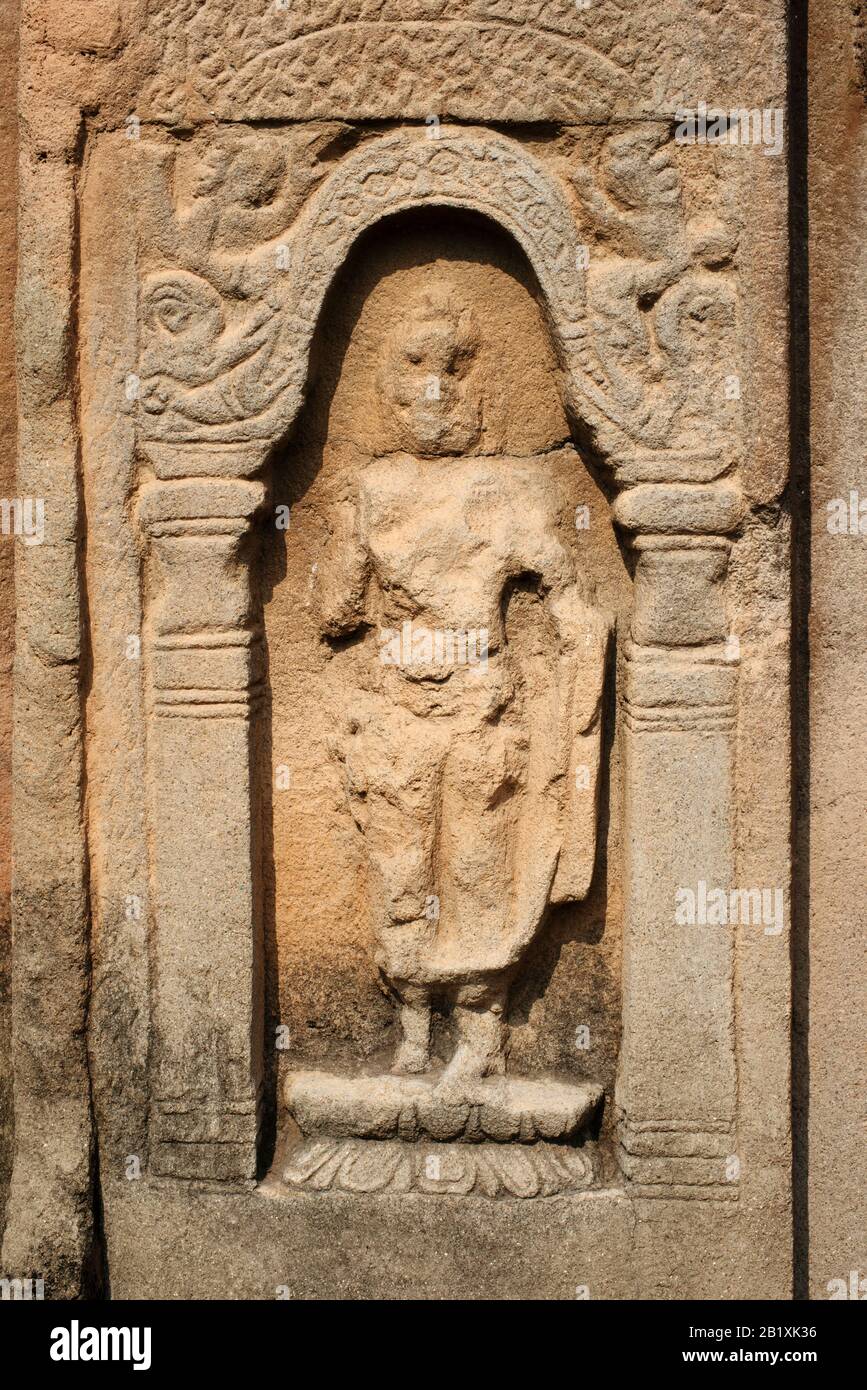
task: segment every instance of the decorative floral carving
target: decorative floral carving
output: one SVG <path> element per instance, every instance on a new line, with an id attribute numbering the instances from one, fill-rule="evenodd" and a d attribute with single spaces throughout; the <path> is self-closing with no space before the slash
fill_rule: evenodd
<path id="1" fill-rule="evenodd" d="M 413 1144 L 347 1139 L 318 1138 L 302 1142 L 291 1153 L 282 1175 L 285 1185 L 311 1191 L 333 1189 L 356 1193 L 417 1191 L 430 1195 L 528 1199 L 586 1190 L 598 1181 L 591 1149 L 551 1144 L 517 1145 Z"/>

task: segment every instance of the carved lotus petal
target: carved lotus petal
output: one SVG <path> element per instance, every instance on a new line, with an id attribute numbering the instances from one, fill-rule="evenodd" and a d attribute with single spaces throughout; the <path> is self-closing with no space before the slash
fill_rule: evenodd
<path id="1" fill-rule="evenodd" d="M 416 1184 L 419 1191 L 434 1193 L 446 1193 L 466 1195 L 474 1189 L 477 1174 L 475 1156 L 470 1150 L 462 1151 L 459 1145 L 427 1147 L 416 1152 L 415 1158 L 416 1170 Z"/>
<path id="2" fill-rule="evenodd" d="M 343 1158 L 343 1149 L 336 1141 L 328 1139 L 318 1139 L 304 1145 L 292 1155 L 284 1170 L 283 1179 L 289 1186 L 303 1186 L 306 1182 L 319 1190 L 324 1190 L 330 1186 Z"/>
<path id="3" fill-rule="evenodd" d="M 345 1191 L 364 1192 L 382 1191 L 394 1185 L 399 1190 L 409 1190 L 411 1178 L 409 1153 L 404 1153 L 400 1146 L 374 1143 L 354 1145 L 342 1164 L 339 1174 L 340 1185 Z"/>
<path id="4" fill-rule="evenodd" d="M 522 1198 L 530 1198 L 536 1196 L 540 1189 L 540 1180 L 530 1156 L 520 1148 L 509 1146 L 500 1148 L 493 1147 L 487 1151 L 485 1157 L 506 1189 L 514 1196 Z"/>

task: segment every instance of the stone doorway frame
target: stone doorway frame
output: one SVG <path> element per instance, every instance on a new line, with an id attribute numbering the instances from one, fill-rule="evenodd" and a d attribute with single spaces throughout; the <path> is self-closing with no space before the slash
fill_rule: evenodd
<path id="1" fill-rule="evenodd" d="M 238 559 L 244 533 L 266 497 L 260 475 L 275 444 L 287 437 L 302 401 L 310 342 L 329 287 L 359 236 L 382 219 L 424 207 L 463 208 L 496 222 L 520 245 L 539 283 L 566 383 L 568 408 L 584 425 L 619 435 L 621 449 L 605 458 L 621 491 L 613 513 L 637 554 L 635 612 L 631 640 L 622 646 L 625 708 L 627 841 L 625 931 L 624 1035 L 617 1097 L 625 1174 L 646 1195 L 676 1191 L 734 1198 L 738 1184 L 725 1176 L 725 1159 L 736 1151 L 732 943 L 704 927 L 676 928 L 671 884 L 733 881 L 731 826 L 736 663 L 725 648 L 728 633 L 723 592 L 731 532 L 741 519 L 740 494 L 724 461 L 641 444 L 641 428 L 605 386 L 588 325 L 577 228 L 557 183 L 520 144 L 492 132 L 445 127 L 388 134 L 346 157 L 311 198 L 285 240 L 279 343 L 294 348 L 253 418 L 201 420 L 219 413 L 214 382 L 182 393 L 166 412 L 138 419 L 138 448 L 157 479 L 140 492 L 139 517 L 161 576 L 148 661 L 153 688 L 149 733 L 154 859 L 158 992 L 153 1009 L 160 1071 L 151 1124 L 151 1169 L 168 1177 L 245 1181 L 255 1178 L 262 1047 L 257 957 L 259 894 L 250 803 L 253 721 L 261 675 L 248 565 Z M 193 1039 L 210 1036 L 207 1000 L 216 994 L 232 1024 L 201 1057 Z M 685 1050 L 702 1056 L 690 1081 L 679 1064 Z M 170 831 L 180 818 L 206 832 L 196 837 Z M 689 592 L 693 611 L 685 622 L 679 596 Z M 209 791 L 191 805 L 189 784 Z M 211 922 L 213 935 L 202 941 L 202 920 Z"/>

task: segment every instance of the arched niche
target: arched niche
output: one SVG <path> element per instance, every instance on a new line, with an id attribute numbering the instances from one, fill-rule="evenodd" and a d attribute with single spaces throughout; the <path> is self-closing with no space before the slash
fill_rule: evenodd
<path id="1" fill-rule="evenodd" d="M 571 442 L 562 379 L 538 282 L 521 248 L 492 217 L 438 205 L 411 209 L 375 222 L 357 239 L 329 291 L 312 345 L 307 399 L 287 444 L 275 452 L 269 478 L 271 505 L 289 509 L 290 529 L 267 536 L 262 556 L 264 621 L 268 674 L 263 730 L 264 789 L 272 785 L 272 768 L 286 768 L 285 787 L 269 796 L 265 817 L 265 935 L 269 1020 L 266 1036 L 279 1024 L 288 1028 L 288 1046 L 272 1056 L 281 1067 L 369 1065 L 384 1059 L 394 1044 L 395 1012 L 378 987 L 363 882 L 363 861 L 336 765 L 329 760 L 328 743 L 359 674 L 355 669 L 356 643 L 328 645 L 317 626 L 317 591 L 335 503 L 375 456 L 395 450 L 378 384 L 384 340 L 414 293 L 430 284 L 449 285 L 477 322 L 486 425 L 475 454 L 532 459 L 538 469 L 557 477 L 565 504 L 562 523 L 586 573 L 595 579 L 599 605 L 616 613 L 628 611 L 629 587 L 604 495 Z M 608 767 L 613 751 L 614 691 L 611 682 L 606 707 L 606 769 L 598 872 L 589 901 L 556 911 L 531 950 L 510 1017 L 512 1057 L 519 1071 L 550 1069 L 581 1080 L 589 1058 L 574 1046 L 578 1016 L 595 1034 L 594 1074 L 612 1089 L 619 1025 L 619 950 L 618 887 L 607 880 L 609 859 L 616 879 L 620 850 L 619 808 L 608 798 Z"/>
<path id="2" fill-rule="evenodd" d="M 153 472 L 140 491 L 137 517 L 152 542 L 149 618 L 151 809 L 157 951 L 152 1139 L 157 1173 L 248 1182 L 255 1175 L 263 1083 L 262 808 L 255 776 L 255 728 L 266 687 L 247 536 L 266 500 L 263 465 L 287 446 L 307 389 L 311 344 L 329 289 L 363 234 L 393 216 L 438 208 L 488 217 L 518 243 L 538 283 L 569 414 L 599 436 L 620 415 L 589 343 L 579 239 L 562 184 L 516 143 L 495 132 L 442 128 L 434 139 L 420 129 L 398 131 L 363 143 L 317 188 L 286 235 L 220 264 L 223 292 L 202 271 L 152 271 L 143 285 L 138 450 Z M 626 752 L 624 805 L 634 821 L 624 832 L 624 953 L 627 963 L 617 1097 L 631 1177 L 656 1191 L 679 1166 L 668 1135 L 680 1125 L 709 1150 L 687 1181 L 717 1185 L 719 1152 L 730 1152 L 735 1107 L 730 950 L 726 942 L 701 937 L 686 951 L 677 937 L 655 930 L 669 912 L 671 865 L 685 884 L 699 863 L 723 883 L 731 877 L 730 813 L 736 661 L 726 644 L 725 578 L 731 533 L 743 512 L 736 484 L 714 481 L 726 464 L 700 450 L 627 457 L 619 479 L 632 485 L 615 505 L 615 518 L 638 549 L 632 641 L 624 643 Z M 671 1011 L 669 979 L 689 981 L 698 960 L 707 977 L 701 1025 L 685 1016 L 682 1033 L 710 1038 L 703 1069 L 688 1094 L 677 1090 L 674 1069 L 646 1050 L 648 1019 Z M 681 769 L 691 758 L 714 766 L 713 814 L 707 814 L 707 782 L 686 793 Z M 190 817 L 190 781 L 209 792 Z M 676 804 L 688 821 L 688 834 L 663 812 Z M 677 599 L 685 582 L 691 595 L 687 609 Z M 676 992 L 688 1014 L 691 991 Z M 636 422 L 625 418 L 621 441 Z"/>

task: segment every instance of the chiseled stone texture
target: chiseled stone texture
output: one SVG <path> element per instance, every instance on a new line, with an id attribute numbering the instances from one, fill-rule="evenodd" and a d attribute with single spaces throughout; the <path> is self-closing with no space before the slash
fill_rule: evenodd
<path id="1" fill-rule="evenodd" d="M 156 7 L 153 24 L 165 28 L 174 84 L 163 77 L 144 89 L 143 108 L 171 121 L 185 106 L 226 117 L 242 106 L 254 118 L 327 116 L 346 111 L 367 118 L 398 113 L 413 119 L 432 115 L 431 96 L 437 95 L 436 114 L 468 119 L 523 121 L 584 119 L 659 110 L 695 84 L 696 73 L 722 75 L 721 97 L 749 88 L 760 105 L 769 94 L 768 73 L 779 67 L 781 34 L 773 8 L 750 3 L 722 6 L 715 0 L 673 0 L 652 16 L 611 0 L 598 0 L 585 10 L 565 0 L 543 3 L 539 0 L 460 0 L 456 3 L 389 0 L 368 4 L 361 0 L 303 0 L 299 3 L 262 5 L 253 0 L 208 0 L 202 5 L 172 0 Z M 179 67 L 188 85 L 176 81 Z"/>
<path id="2" fill-rule="evenodd" d="M 0 537 L 0 1231 L 4 1223 L 6 1197 L 12 1162 L 12 1074 L 10 1038 L 11 890 L 11 767 L 12 671 L 14 616 L 13 539 Z M 13 306 L 15 271 L 16 174 L 18 143 L 15 113 L 19 15 L 16 3 L 5 6 L 0 21 L 0 161 L 5 172 L 0 197 L 0 220 L 2 255 L 0 266 L 0 494 L 3 498 L 15 497 L 15 424 L 16 416 Z"/>
<path id="3" fill-rule="evenodd" d="M 116 1298 L 377 1299 L 522 1299 L 637 1298 L 633 1256 L 635 1220 L 630 1204 L 617 1193 L 586 1194 L 576 1199 L 478 1201 L 416 1193 L 404 1196 L 324 1192 L 275 1197 L 262 1189 L 245 1199 L 229 1194 L 154 1192 L 143 1182 L 122 1192 L 107 1242 L 109 1263 L 117 1252 L 111 1292 Z M 682 1231 L 688 1245 L 696 1241 L 696 1217 L 691 1218 L 692 1240 Z M 113 1211 L 111 1184 L 106 1194 Z"/>
<path id="4" fill-rule="evenodd" d="M 801 855 L 810 872 L 799 880 L 810 907 L 797 955 L 795 1117 L 799 1141 L 795 1151 L 799 1242 L 810 1277 L 802 1291 L 812 1298 L 827 1298 L 829 1282 L 867 1272 L 867 1187 L 864 1180 L 864 1024 L 867 993 L 867 872 L 864 849 L 867 814 L 867 670 L 867 612 L 863 598 L 867 584 L 867 461 L 865 457 L 867 353 L 867 81 L 864 7 L 845 0 L 810 7 L 809 307 L 810 311 L 810 472 L 811 534 L 802 528 L 797 558 L 801 612 L 809 611 L 809 684 L 800 692 L 802 721 L 809 695 L 808 792 L 802 784 L 799 817 Z M 843 503 L 849 520 L 852 492 L 860 506 L 860 534 L 830 524 Z"/>

